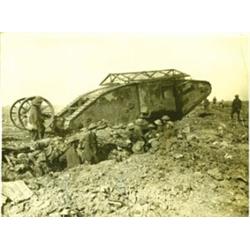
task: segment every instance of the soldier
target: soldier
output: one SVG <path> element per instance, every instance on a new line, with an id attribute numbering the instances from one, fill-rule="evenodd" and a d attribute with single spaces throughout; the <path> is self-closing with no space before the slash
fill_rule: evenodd
<path id="1" fill-rule="evenodd" d="M 240 112 L 242 107 L 242 103 L 240 99 L 239 100 L 239 95 L 235 95 L 235 98 L 232 103 L 231 118 L 233 120 L 235 112 L 237 114 L 237 118 L 239 122 L 240 120 Z"/>
<path id="2" fill-rule="evenodd" d="M 206 111 L 208 111 L 209 105 L 210 103 L 208 99 L 206 98 L 203 103 L 204 109 Z"/>
<path id="3" fill-rule="evenodd" d="M 224 108 L 224 100 L 223 99 L 219 102 L 219 106 L 222 108 Z"/>
<path id="4" fill-rule="evenodd" d="M 45 131 L 44 120 L 41 110 L 41 105 L 43 101 L 44 100 L 40 97 L 38 96 L 32 100 L 32 104 L 29 112 L 28 121 L 28 128 L 30 129 L 30 133 L 33 140 L 35 141 L 39 139 L 42 139 L 44 136 Z"/>
<path id="5" fill-rule="evenodd" d="M 217 103 L 217 98 L 215 96 L 213 99 L 213 105 L 216 105 Z"/>
<path id="6" fill-rule="evenodd" d="M 90 125 L 88 129 L 89 130 L 87 133 L 85 137 L 84 154 L 84 160 L 91 164 L 95 164 L 99 162 L 98 153 L 98 146 L 96 134 L 93 129 L 93 128 L 90 123 Z"/>
<path id="7" fill-rule="evenodd" d="M 145 141 L 144 134 L 145 136 L 145 134 L 148 130 L 148 123 L 145 119 L 139 118 L 137 119 L 136 119 L 134 127 L 134 136 L 136 141 Z"/>
<path id="8" fill-rule="evenodd" d="M 80 158 L 77 152 L 78 140 L 78 139 L 73 137 L 73 138 L 70 139 L 68 143 L 69 143 L 69 148 L 66 150 L 65 155 L 68 169 L 69 168 L 70 168 L 80 165 Z"/>

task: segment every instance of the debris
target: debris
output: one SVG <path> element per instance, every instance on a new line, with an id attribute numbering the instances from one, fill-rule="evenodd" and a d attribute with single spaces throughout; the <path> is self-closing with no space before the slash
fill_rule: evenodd
<path id="1" fill-rule="evenodd" d="M 209 169 L 207 172 L 211 177 L 219 181 L 223 180 L 224 178 L 222 174 L 218 169 L 219 168 L 215 168 L 213 169 Z"/>
<path id="2" fill-rule="evenodd" d="M 33 193 L 22 180 L 17 180 L 19 181 L 7 182 L 3 182 L 2 185 L 2 193 L 11 200 L 15 202 L 18 202 L 29 199 L 33 194 Z"/>
<path id="3" fill-rule="evenodd" d="M 173 155 L 174 159 L 180 159 L 184 157 L 184 155 L 179 153 Z"/>
<path id="4" fill-rule="evenodd" d="M 227 153 L 224 155 L 225 160 L 226 159 L 230 159 L 231 160 L 233 158 L 232 155 L 231 155 Z"/>

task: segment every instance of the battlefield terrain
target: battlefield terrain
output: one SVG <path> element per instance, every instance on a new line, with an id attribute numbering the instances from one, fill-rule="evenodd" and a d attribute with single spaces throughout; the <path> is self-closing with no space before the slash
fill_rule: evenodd
<path id="1" fill-rule="evenodd" d="M 230 104 L 228 101 L 224 108 L 210 104 L 209 110 L 204 111 L 203 105 L 197 106 L 194 110 L 181 120 L 173 123 L 174 127 L 169 131 L 165 128 L 149 150 L 145 153 L 139 152 L 128 154 L 119 147 L 110 152 L 110 156 L 95 165 L 85 164 L 60 170 L 54 169 L 43 175 L 36 176 L 22 170 L 17 158 L 26 157 L 25 152 L 17 157 L 14 153 L 3 153 L 2 174 L 3 187 L 7 186 L 6 191 L 2 193 L 2 216 L 121 216 L 248 216 L 249 211 L 248 196 L 248 185 L 249 181 L 248 172 L 248 102 L 243 102 L 242 122 L 232 121 L 230 117 Z M 24 148 L 31 144 L 29 134 L 14 127 L 8 117 L 9 107 L 4 107 L 3 112 L 3 147 Z M 97 134 L 98 141 L 103 135 L 108 140 L 105 128 L 100 130 Z M 119 127 L 108 128 L 118 134 L 123 132 Z M 17 195 L 13 189 L 17 182 L 20 189 Z"/>

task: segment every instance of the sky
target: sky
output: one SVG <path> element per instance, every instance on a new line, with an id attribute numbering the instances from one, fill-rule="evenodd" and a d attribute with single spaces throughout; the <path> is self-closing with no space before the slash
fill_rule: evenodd
<path id="1" fill-rule="evenodd" d="M 229 34 L 191 35 L 148 33 L 1 33 L 1 97 L 3 105 L 10 105 L 20 98 L 38 95 L 42 96 L 49 100 L 52 104 L 65 106 L 78 96 L 96 88 L 103 79 L 110 73 L 165 69 L 173 68 L 189 74 L 193 79 L 206 80 L 210 82 L 212 86 L 211 100 L 215 95 L 218 99 L 231 100 L 235 94 L 239 94 L 242 100 L 248 100 L 249 63 L 249 35 Z"/>

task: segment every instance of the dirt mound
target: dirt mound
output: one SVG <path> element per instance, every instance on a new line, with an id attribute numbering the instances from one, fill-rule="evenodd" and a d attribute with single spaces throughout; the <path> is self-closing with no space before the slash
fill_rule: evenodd
<path id="1" fill-rule="evenodd" d="M 130 152 L 122 157 L 118 155 L 125 152 L 127 139 L 122 128 L 104 128 L 96 133 L 100 141 L 110 138 L 109 144 L 119 145 L 118 149 L 112 149 L 113 157 L 94 165 L 84 164 L 70 169 L 66 168 L 60 171 L 51 171 L 43 176 L 23 178 L 25 184 L 32 194 L 29 198 L 18 202 L 4 196 L 2 210 L 3 216 L 248 216 L 248 116 L 243 123 L 232 122 L 229 116 L 230 112 L 228 108 L 223 108 L 214 107 L 209 110 L 209 115 L 200 115 L 205 111 L 198 107 L 181 121 L 174 122 L 173 127 L 164 128 L 157 137 L 150 138 L 150 146 L 145 153 L 138 153 Z M 244 105 L 244 115 L 248 113 L 247 105 Z"/>

